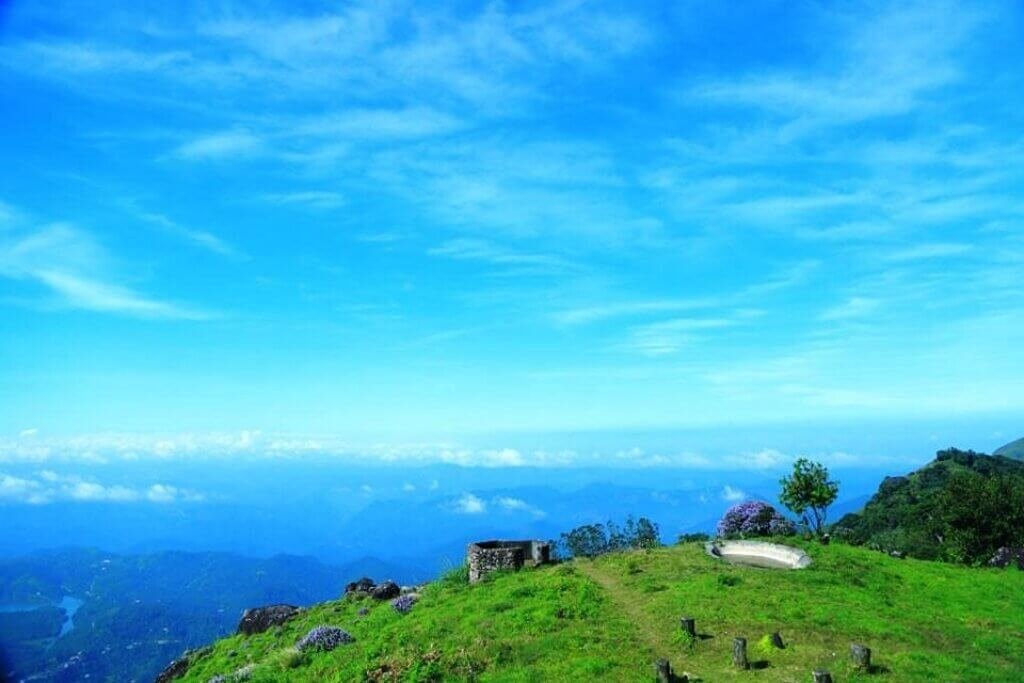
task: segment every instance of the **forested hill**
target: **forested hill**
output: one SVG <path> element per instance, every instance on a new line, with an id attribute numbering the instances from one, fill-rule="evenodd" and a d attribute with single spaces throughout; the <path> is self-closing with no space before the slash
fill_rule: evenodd
<path id="1" fill-rule="evenodd" d="M 950 449 L 938 452 L 935 460 L 911 474 L 884 478 L 876 493 L 860 512 L 846 515 L 834 526 L 835 534 L 843 539 L 888 552 L 896 552 L 925 559 L 939 559 L 983 565 L 1000 547 L 1024 545 L 1024 461 L 1002 456 Z"/>
<path id="2" fill-rule="evenodd" d="M 993 455 L 997 455 L 1013 459 L 1024 461 L 1024 438 L 1020 438 L 999 448 L 994 451 Z"/>

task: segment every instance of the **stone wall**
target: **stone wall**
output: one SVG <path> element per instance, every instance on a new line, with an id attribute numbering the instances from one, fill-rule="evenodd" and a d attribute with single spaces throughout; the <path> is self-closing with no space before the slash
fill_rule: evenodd
<path id="1" fill-rule="evenodd" d="M 530 540 L 520 541 L 507 541 L 493 540 L 471 543 L 467 549 L 467 560 L 469 568 L 469 582 L 474 583 L 482 579 L 487 573 L 500 570 L 517 570 L 524 566 L 536 566 L 550 562 L 550 543 Z"/>

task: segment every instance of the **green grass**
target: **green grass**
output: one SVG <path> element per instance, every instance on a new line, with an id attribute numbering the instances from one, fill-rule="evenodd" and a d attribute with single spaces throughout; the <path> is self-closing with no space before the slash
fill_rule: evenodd
<path id="1" fill-rule="evenodd" d="M 659 657 L 669 658 L 677 672 L 688 671 L 692 680 L 808 681 L 812 668 L 827 668 L 837 681 L 875 679 L 885 681 L 1018 681 L 1024 668 L 1024 572 L 966 568 L 923 561 L 899 560 L 854 547 L 806 545 L 815 564 L 798 572 L 729 566 L 706 556 L 698 543 L 662 549 L 610 555 L 599 559 L 500 575 L 473 587 L 449 580 L 432 583 L 408 616 L 368 600 L 343 600 L 317 606 L 282 628 L 252 637 L 235 636 L 217 642 L 211 653 L 195 663 L 184 680 L 202 682 L 253 663 L 253 681 L 468 680 L 490 681 L 653 680 L 653 661 Z M 331 652 L 296 656 L 292 648 L 297 639 L 320 623 L 341 626 L 357 639 Z M 851 670 L 848 647 L 855 641 L 870 646 L 879 671 L 870 676 Z M 729 664 L 734 636 L 746 637 L 753 670 L 737 672 Z M 687 641 L 679 627 L 680 615 L 696 617 L 699 639 Z M 764 646 L 765 635 L 779 630 L 787 647 L 781 650 Z M 370 607 L 368 616 L 356 615 L 361 607 Z"/>

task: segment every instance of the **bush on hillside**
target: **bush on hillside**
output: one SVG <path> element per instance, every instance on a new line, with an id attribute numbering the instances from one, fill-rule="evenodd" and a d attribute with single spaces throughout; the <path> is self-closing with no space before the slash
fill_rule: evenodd
<path id="1" fill-rule="evenodd" d="M 316 651 L 330 651 L 341 645 L 354 642 L 354 638 L 346 631 L 338 627 L 322 625 L 316 627 L 311 630 L 297 642 L 296 647 L 298 651 L 303 652 L 311 650 Z"/>
<path id="2" fill-rule="evenodd" d="M 406 614 L 410 612 L 418 600 L 418 596 L 414 594 L 408 593 L 397 598 L 391 602 L 393 609 L 400 614 Z"/>
<path id="3" fill-rule="evenodd" d="M 770 505 L 760 501 L 747 501 L 729 508 L 717 525 L 717 534 L 722 537 L 748 537 L 782 535 L 792 535 L 795 531 L 794 525 Z"/>

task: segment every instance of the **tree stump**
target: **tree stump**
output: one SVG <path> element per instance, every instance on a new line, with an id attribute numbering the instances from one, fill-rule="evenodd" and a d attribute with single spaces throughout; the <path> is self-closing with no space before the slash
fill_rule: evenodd
<path id="1" fill-rule="evenodd" d="M 673 675 L 670 662 L 666 659 L 662 658 L 657 661 L 655 665 L 658 683 L 673 683 Z"/>
<path id="2" fill-rule="evenodd" d="M 830 673 L 822 670 L 816 670 L 812 672 L 813 683 L 833 683 L 832 678 Z"/>
<path id="3" fill-rule="evenodd" d="M 749 663 L 747 657 L 747 642 L 746 638 L 740 637 L 735 637 L 733 644 L 733 652 L 732 657 L 734 666 L 741 669 L 749 669 Z"/>
<path id="4" fill-rule="evenodd" d="M 697 635 L 695 624 L 695 619 L 692 617 L 681 617 L 681 627 L 684 632 L 688 634 L 691 638 L 696 639 Z"/>
<path id="5" fill-rule="evenodd" d="M 770 637 L 771 642 L 774 647 L 780 649 L 784 649 L 785 646 L 780 633 L 778 632 L 773 632 Z"/>
<path id="6" fill-rule="evenodd" d="M 871 667 L 871 649 L 861 644 L 852 644 L 850 650 L 854 666 L 859 670 L 870 671 Z"/>

